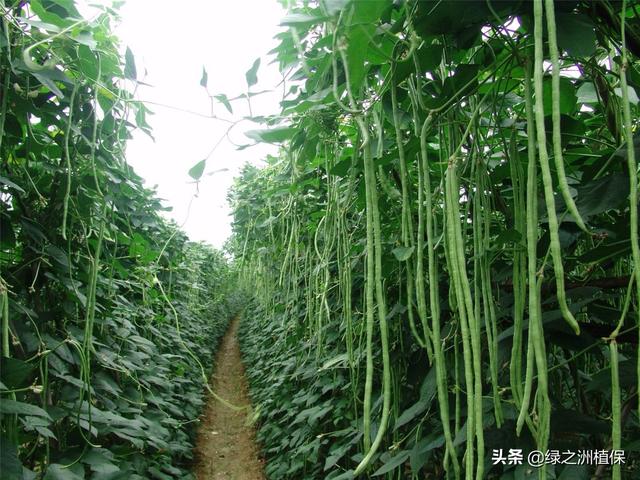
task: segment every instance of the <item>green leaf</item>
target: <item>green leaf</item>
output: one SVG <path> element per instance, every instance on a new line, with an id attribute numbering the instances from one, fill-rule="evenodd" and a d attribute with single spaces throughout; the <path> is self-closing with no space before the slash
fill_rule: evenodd
<path id="1" fill-rule="evenodd" d="M 49 2 L 45 2 L 49 5 L 45 8 L 41 0 L 32 0 L 29 4 L 29 6 L 38 17 L 42 21 L 56 26 L 61 28 L 65 28 L 73 24 L 73 20 L 70 18 L 62 18 L 51 11 L 50 6 Z M 78 13 L 74 6 L 73 12 L 68 12 L 73 15 Z"/>
<path id="2" fill-rule="evenodd" d="M 578 195 L 577 194 L 576 206 L 582 217 L 586 218 L 591 216 L 628 205 L 627 200 L 629 193 L 629 179 L 628 175 L 621 173 L 615 173 L 598 179 L 583 183 L 577 187 Z"/>
<path id="3" fill-rule="evenodd" d="M 504 248 L 504 245 L 511 244 L 516 244 L 522 240 L 522 234 L 514 229 L 507 229 L 501 231 L 492 243 L 500 248 Z"/>
<path id="4" fill-rule="evenodd" d="M 60 464 L 51 464 L 47 469 L 46 475 L 44 476 L 44 480 L 82 480 L 82 477 L 76 474 L 69 468 L 65 468 L 65 466 Z"/>
<path id="5" fill-rule="evenodd" d="M 440 106 L 451 98 L 460 98 L 473 92 L 478 87 L 478 74 L 481 66 L 477 64 L 461 64 L 456 67 L 454 75 L 449 77 L 445 78 L 442 90 L 442 95 L 434 99 L 427 97 L 428 103 L 432 108 L 436 108 Z"/>
<path id="6" fill-rule="evenodd" d="M 435 432 L 419 440 L 414 446 L 411 452 L 411 456 L 410 460 L 411 464 L 411 469 L 415 472 L 419 471 L 426 462 L 428 458 L 427 453 L 433 449 L 441 447 L 445 442 L 444 435 Z"/>
<path id="7" fill-rule="evenodd" d="M 245 73 L 247 85 L 249 88 L 254 85 L 258 82 L 257 73 L 258 70 L 260 65 L 261 59 L 257 58 L 254 62 L 251 68 Z"/>
<path id="8" fill-rule="evenodd" d="M 292 127 L 277 127 L 277 128 L 265 130 L 250 130 L 244 134 L 249 138 L 259 142 L 272 143 L 281 143 L 291 138 L 297 131 L 297 129 Z"/>
<path id="9" fill-rule="evenodd" d="M 77 32 L 72 34 L 68 37 L 70 38 L 80 45 L 88 47 L 91 49 L 97 49 L 97 42 L 94 38 L 92 34 L 88 32 Z"/>
<path id="10" fill-rule="evenodd" d="M 162 472 L 162 471 L 155 467 L 150 467 L 148 471 L 150 475 L 150 479 L 151 478 L 158 480 L 171 480 L 175 477 L 168 475 Z"/>
<path id="11" fill-rule="evenodd" d="M 434 71 L 440 64 L 442 60 L 443 54 L 443 46 L 438 44 L 428 44 L 430 45 L 425 45 L 417 51 L 418 60 L 422 71 Z"/>
<path id="12" fill-rule="evenodd" d="M 125 63 L 124 74 L 126 78 L 133 80 L 137 80 L 137 73 L 136 69 L 135 60 L 133 53 L 128 46 L 125 53 Z"/>
<path id="13" fill-rule="evenodd" d="M 568 79 L 564 77 L 560 77 L 559 85 L 560 89 L 560 113 L 563 114 L 569 115 L 573 113 L 576 107 L 577 101 L 576 90 L 574 84 Z M 551 77 L 544 78 L 543 89 L 543 104 L 545 112 L 545 115 L 552 115 L 552 84 Z"/>
<path id="14" fill-rule="evenodd" d="M 599 392 L 609 394 L 611 387 L 611 369 L 609 365 L 595 374 L 587 385 L 585 389 L 588 392 Z M 634 388 L 636 381 L 636 360 L 627 360 L 619 361 L 619 372 L 620 384 L 622 388 Z"/>
<path id="15" fill-rule="evenodd" d="M 639 101 L 639 99 L 634 88 L 630 86 L 627 87 L 628 98 L 630 103 L 634 105 L 638 105 Z M 615 93 L 618 97 L 622 98 L 622 90 L 619 86 L 613 89 Z"/>
<path id="16" fill-rule="evenodd" d="M 355 478 L 353 470 L 349 470 L 335 477 L 332 477 L 331 480 L 350 480 Z"/>
<path id="17" fill-rule="evenodd" d="M 200 82 L 200 85 L 206 89 L 208 84 L 208 75 L 205 67 L 203 65 L 202 70 L 202 74 Z"/>
<path id="18" fill-rule="evenodd" d="M 68 270 L 71 266 L 67 254 L 62 250 L 58 247 L 50 243 L 45 249 L 47 254 L 66 270 Z"/>
<path id="19" fill-rule="evenodd" d="M 306 14 L 302 13 L 292 13 L 285 16 L 280 22 L 280 26 L 289 26 L 300 27 L 313 25 L 324 21 L 327 17 L 322 16 Z"/>
<path id="20" fill-rule="evenodd" d="M 94 52 L 88 47 L 84 45 L 80 45 L 77 50 L 80 71 L 87 77 L 92 80 L 97 79 L 98 75 L 98 63 L 95 56 Z"/>
<path id="21" fill-rule="evenodd" d="M 408 459 L 411 452 L 406 450 L 399 452 L 385 463 L 382 467 L 375 471 L 372 476 L 380 476 L 385 474 L 393 470 L 402 464 Z"/>
<path id="22" fill-rule="evenodd" d="M 110 451 L 104 448 L 96 448 L 94 447 L 83 456 L 81 462 L 91 466 L 93 471 L 96 467 L 106 464 L 110 464 L 114 458 L 114 454 Z"/>
<path id="23" fill-rule="evenodd" d="M 22 188 L 13 182 L 4 177 L 0 176 L 0 184 L 3 184 L 18 191 L 19 193 L 23 193 L 24 195 L 25 191 Z"/>
<path id="24" fill-rule="evenodd" d="M 559 48 L 568 52 L 570 55 L 578 57 L 588 57 L 594 54 L 596 50 L 596 36 L 593 23 L 590 18 L 584 15 L 558 13 L 556 20 L 557 39 Z"/>
<path id="25" fill-rule="evenodd" d="M 9 358 L 2 358 L 2 369 L 0 369 L 0 377 L 2 381 L 7 387 L 9 389 L 21 388 L 27 386 L 30 380 L 31 375 L 35 369 L 35 367 L 29 363 L 19 359 L 9 357 Z"/>
<path id="26" fill-rule="evenodd" d="M 65 98 L 65 96 L 58 86 L 55 82 L 63 79 L 68 82 L 71 83 L 67 77 L 61 72 L 56 69 L 44 69 L 37 71 L 32 71 L 31 74 L 43 85 L 60 98 Z"/>
<path id="27" fill-rule="evenodd" d="M 561 473 L 558 477 L 558 480 L 588 480 L 590 477 L 589 471 L 587 465 L 565 465 Z"/>
<path id="28" fill-rule="evenodd" d="M 391 0 L 370 0 L 366 1 L 353 1 L 353 12 L 350 23 L 351 25 L 372 23 L 376 23 L 380 18 L 386 9 L 392 6 Z"/>
<path id="29" fill-rule="evenodd" d="M 526 463 L 518 465 L 513 473 L 513 480 L 534 480 L 539 478 L 539 475 L 537 469 L 532 467 Z"/>
<path id="30" fill-rule="evenodd" d="M 418 11 L 414 23 L 419 34 L 424 37 L 443 34 L 463 38 L 465 33 L 474 35 L 478 33 L 489 12 L 485 3 L 474 0 L 459 0 L 457 1 L 428 1 L 418 2 Z M 492 6 L 499 12 L 501 2 L 497 2 Z"/>
<path id="31" fill-rule="evenodd" d="M 334 466 L 340 459 L 344 457 L 351 447 L 349 443 L 339 446 L 334 444 L 331 449 L 328 456 L 326 458 L 324 466 L 324 471 L 326 471 Z"/>
<path id="32" fill-rule="evenodd" d="M 196 163 L 188 172 L 189 176 L 191 176 L 194 180 L 198 181 L 202 176 L 204 172 L 204 170 L 206 166 L 207 158 Z"/>
<path id="33" fill-rule="evenodd" d="M 39 416 L 44 417 L 51 420 L 51 418 L 47 412 L 38 406 L 16 401 L 9 399 L 3 399 L 0 403 L 0 413 L 5 414 L 11 414 L 26 415 Z"/>
<path id="34" fill-rule="evenodd" d="M 559 409 L 552 413 L 551 429 L 554 434 L 565 433 L 582 433 L 591 435 L 596 434 L 606 434 L 610 432 L 609 422 L 595 418 L 577 411 L 566 409 Z"/>
<path id="35" fill-rule="evenodd" d="M 581 263 L 599 263 L 607 259 L 625 255 L 631 251 L 631 244 L 629 239 L 625 239 L 617 242 L 608 242 L 601 244 L 594 248 L 587 251 L 578 257 L 578 261 Z"/>
<path id="36" fill-rule="evenodd" d="M 54 433 L 49 429 L 45 427 L 39 426 L 34 426 L 35 430 L 43 437 L 52 439 L 57 440 L 57 439 Z"/>
<path id="37" fill-rule="evenodd" d="M 429 402 L 421 399 L 417 402 L 407 409 L 399 416 L 394 425 L 394 431 L 412 420 L 425 411 L 429 407 Z"/>
<path id="38" fill-rule="evenodd" d="M 329 171 L 330 174 L 335 175 L 342 177 L 345 177 L 348 173 L 350 169 L 352 163 L 352 159 L 345 159 L 335 164 Z"/>
<path id="39" fill-rule="evenodd" d="M 232 107 L 227 96 L 224 94 L 219 94 L 214 96 L 220 103 L 222 103 L 229 112 L 229 113 L 233 113 Z"/>
<path id="40" fill-rule="evenodd" d="M 577 95 L 577 101 L 580 103 L 585 103 L 590 104 L 599 102 L 598 96 L 593 83 L 589 82 L 585 82 L 578 88 Z"/>
<path id="41" fill-rule="evenodd" d="M 346 67 L 349 71 L 350 88 L 355 96 L 361 88 L 367 69 L 366 62 L 369 49 L 369 44 L 376 28 L 370 24 L 359 24 L 351 27 L 348 31 L 347 35 L 349 40 L 346 52 L 347 62 Z"/>
<path id="42" fill-rule="evenodd" d="M 437 386 L 436 376 L 436 372 L 435 368 L 431 368 L 425 378 L 420 388 L 420 399 L 428 402 L 432 402 L 436 392 Z"/>
<path id="43" fill-rule="evenodd" d="M 3 435 L 0 439 L 0 471 L 4 480 L 23 480 L 23 467 L 18 457 L 17 446 Z"/>
<path id="44" fill-rule="evenodd" d="M 414 250 L 414 247 L 398 247 L 392 250 L 392 252 L 398 261 L 404 261 L 408 260 L 411 256 Z"/>
<path id="45" fill-rule="evenodd" d="M 335 366 L 336 365 L 341 364 L 347 361 L 348 359 L 348 355 L 347 353 L 343 353 L 336 356 L 331 359 L 327 360 L 322 366 L 319 370 L 326 370 L 331 368 Z"/>

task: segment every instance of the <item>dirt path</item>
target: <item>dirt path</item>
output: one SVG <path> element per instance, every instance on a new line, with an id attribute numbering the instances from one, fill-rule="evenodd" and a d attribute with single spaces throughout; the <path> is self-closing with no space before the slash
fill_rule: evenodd
<path id="1" fill-rule="evenodd" d="M 234 411 L 210 396 L 202 418 L 196 445 L 196 465 L 194 471 L 198 480 L 222 479 L 229 480 L 264 480 L 263 465 L 258 455 L 259 451 L 255 442 L 254 428 L 247 426 L 248 410 Z M 247 385 L 237 337 L 239 318 L 235 318 L 232 322 L 222 341 L 216 357 L 215 372 L 212 383 L 216 394 L 237 406 L 250 405 L 247 389 Z"/>

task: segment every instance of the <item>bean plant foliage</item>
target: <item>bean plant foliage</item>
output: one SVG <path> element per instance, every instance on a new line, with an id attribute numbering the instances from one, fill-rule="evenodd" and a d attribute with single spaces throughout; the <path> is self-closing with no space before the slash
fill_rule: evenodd
<path id="1" fill-rule="evenodd" d="M 164 207 L 125 161 L 125 145 L 134 127 L 150 133 L 146 118 L 150 111 L 133 96 L 138 77 L 132 52 L 128 48 L 123 55 L 111 29 L 118 12 L 107 7 L 91 19 L 82 18 L 72 0 L 35 0 L 1 3 L 0 68 L 0 270 L 0 309 L 2 320 L 2 350 L 0 388 L 1 457 L 0 474 L 3 480 L 152 479 L 189 478 L 196 422 L 202 408 L 204 387 L 213 352 L 235 306 L 230 297 L 230 271 L 223 254 L 203 244 L 190 242 L 177 226 L 160 216 Z"/>
<path id="2" fill-rule="evenodd" d="M 240 281 L 255 296 L 240 333 L 269 479 L 421 478 L 540 479 L 636 478 L 640 473 L 638 361 L 640 249 L 638 244 L 637 111 L 640 88 L 640 6 L 634 1 L 453 1 L 321 0 L 290 2 L 272 53 L 285 78 L 281 114 L 260 118 L 264 128 L 250 133 L 253 139 L 282 145 L 279 155 L 268 157 L 263 168 L 246 166 L 229 196 L 234 213 L 231 248 L 240 269 Z M 551 461 L 538 469 L 526 464 L 530 452 L 624 450 L 625 464 L 569 465 Z M 523 463 L 492 461 L 498 450 L 522 449 Z"/>

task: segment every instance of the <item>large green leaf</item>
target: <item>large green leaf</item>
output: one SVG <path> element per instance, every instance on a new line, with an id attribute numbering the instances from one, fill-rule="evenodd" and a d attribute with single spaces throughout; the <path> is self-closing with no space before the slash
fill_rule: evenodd
<path id="1" fill-rule="evenodd" d="M 348 37 L 348 45 L 346 51 L 347 64 L 344 67 L 348 69 L 349 75 L 349 86 L 353 94 L 356 96 L 362 87 L 364 78 L 368 69 L 367 60 L 370 42 L 375 31 L 375 26 L 368 24 L 357 24 L 349 28 L 347 35 Z"/>
<path id="2" fill-rule="evenodd" d="M 80 15 L 72 3 L 66 2 L 65 10 L 57 9 L 55 4 L 41 0 L 31 0 L 29 6 L 38 17 L 38 18 L 44 22 L 54 25 L 61 28 L 65 28 L 69 27 L 74 23 L 72 18 L 64 18 L 70 14 L 79 19 Z"/>
<path id="3" fill-rule="evenodd" d="M 575 111 L 577 102 L 576 89 L 572 81 L 564 77 L 560 77 L 559 85 L 560 89 L 560 95 L 559 102 L 561 114 L 570 115 Z M 552 84 L 551 77 L 545 77 L 543 85 L 543 103 L 545 115 L 551 115 L 552 111 Z"/>
<path id="4" fill-rule="evenodd" d="M 273 129 L 263 130 L 251 130 L 246 132 L 245 135 L 249 138 L 259 142 L 272 143 L 281 143 L 291 138 L 297 131 L 297 129 L 292 127 L 278 127 Z"/>
<path id="5" fill-rule="evenodd" d="M 281 19 L 280 25 L 284 26 L 303 27 L 307 27 L 314 24 L 320 23 L 326 18 L 319 14 L 290 13 Z"/>
<path id="6" fill-rule="evenodd" d="M 394 249 L 393 248 L 392 252 L 395 257 L 398 261 L 404 261 L 408 260 L 411 256 L 414 250 L 414 247 L 398 247 Z"/>
<path id="7" fill-rule="evenodd" d="M 29 383 L 35 368 L 32 364 L 16 358 L 7 357 L 2 359 L 2 367 L 0 370 L 0 378 L 3 384 L 9 389 L 15 389 L 25 387 Z"/>
<path id="8" fill-rule="evenodd" d="M 609 422 L 596 419 L 590 416 L 577 411 L 565 409 L 560 409 L 552 413 L 552 429 L 556 434 L 573 432 L 574 433 L 580 433 L 592 435 L 595 434 L 606 434 L 610 432 L 610 427 Z"/>
<path id="9" fill-rule="evenodd" d="M 556 27 L 558 45 L 560 49 L 567 51 L 570 55 L 578 57 L 588 57 L 595 53 L 596 49 L 596 36 L 593 23 L 589 17 L 581 14 L 571 14 L 559 13 L 556 18 Z"/>
<path id="10" fill-rule="evenodd" d="M 54 463 L 48 466 L 46 473 L 43 480 L 83 480 L 83 478 L 75 473 L 72 468 L 64 465 Z"/>
<path id="11" fill-rule="evenodd" d="M 417 472 L 423 467 L 429 457 L 427 455 L 430 451 L 440 447 L 445 443 L 444 435 L 436 433 L 432 433 L 416 442 L 411 452 L 410 460 L 412 471 Z"/>
<path id="12" fill-rule="evenodd" d="M 1 446 L 0 451 L 0 470 L 3 480 L 23 480 L 23 467 L 18 457 L 18 450 L 16 445 L 3 435 L 0 438 L 0 442 Z"/>
<path id="13" fill-rule="evenodd" d="M 424 71 L 434 71 L 440 64 L 442 60 L 443 56 L 443 46 L 439 44 L 429 44 L 423 46 L 417 50 L 417 54 L 420 67 Z"/>
<path id="14" fill-rule="evenodd" d="M 560 480 L 587 480 L 591 478 L 589 471 L 588 465 L 565 465 L 557 479 Z"/>
<path id="15" fill-rule="evenodd" d="M 613 209 L 621 208 L 626 205 L 626 201 L 629 194 L 629 179 L 627 174 L 619 173 L 614 173 L 595 180 L 581 184 L 577 186 L 577 196 L 576 205 L 581 215 L 586 218 Z"/>
<path id="16" fill-rule="evenodd" d="M 38 406 L 30 404 L 9 399 L 3 398 L 0 404 L 0 413 L 5 414 L 10 414 L 27 415 L 43 417 L 51 420 L 51 418 L 47 412 Z"/>
<path id="17" fill-rule="evenodd" d="M 410 407 L 401 413 L 394 425 L 394 430 L 396 430 L 409 422 L 425 411 L 429 407 L 430 403 L 425 399 L 421 399 Z"/>
<path id="18" fill-rule="evenodd" d="M 380 468 L 373 473 L 372 477 L 380 476 L 390 472 L 404 463 L 408 459 L 411 452 L 406 450 L 397 453 L 392 457 L 387 460 Z"/>

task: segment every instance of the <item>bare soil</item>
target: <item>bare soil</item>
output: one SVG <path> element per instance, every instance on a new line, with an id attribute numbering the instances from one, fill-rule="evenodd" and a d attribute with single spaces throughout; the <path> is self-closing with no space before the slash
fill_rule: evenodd
<path id="1" fill-rule="evenodd" d="M 222 341 L 216 357 L 215 373 L 212 377 L 213 391 L 219 396 L 236 406 L 249 407 L 240 411 L 235 411 L 211 396 L 202 416 L 196 446 L 196 463 L 194 472 L 198 480 L 265 480 L 264 468 L 255 439 L 255 433 L 249 422 L 251 412 L 244 367 L 242 363 L 237 334 L 239 318 L 235 318 L 232 322 Z"/>

